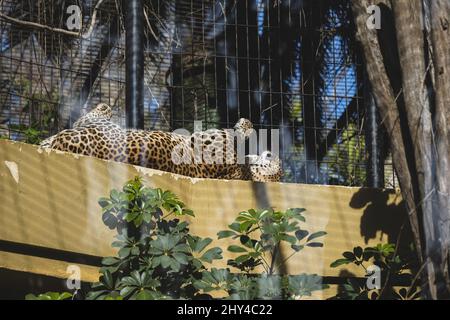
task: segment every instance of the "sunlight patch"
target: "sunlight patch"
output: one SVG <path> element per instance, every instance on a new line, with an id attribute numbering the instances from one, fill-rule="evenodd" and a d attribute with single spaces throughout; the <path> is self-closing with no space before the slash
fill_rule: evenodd
<path id="1" fill-rule="evenodd" d="M 13 162 L 5 161 L 5 164 L 6 166 L 9 170 L 12 176 L 17 184 L 19 183 L 19 171 L 17 163 Z"/>

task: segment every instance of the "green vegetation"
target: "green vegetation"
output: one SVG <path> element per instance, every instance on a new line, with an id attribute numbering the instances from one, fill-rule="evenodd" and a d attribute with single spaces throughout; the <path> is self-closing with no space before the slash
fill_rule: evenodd
<path id="1" fill-rule="evenodd" d="M 26 125 L 21 122 L 20 124 L 11 124 L 7 127 L 11 132 L 15 132 L 23 135 L 23 140 L 25 143 L 38 144 L 49 134 L 49 132 L 57 127 L 59 98 L 59 90 L 56 88 L 51 91 L 46 91 L 44 92 L 33 88 L 33 82 L 25 79 L 16 82 L 14 87 L 17 89 L 17 92 L 32 92 L 26 97 L 26 102 L 21 112 L 27 115 Z"/>
<path id="2" fill-rule="evenodd" d="M 318 239 L 324 236 L 325 232 L 311 233 L 298 225 L 305 222 L 304 209 L 290 209 L 284 212 L 269 210 L 250 210 L 240 213 L 235 222 L 230 225 L 228 230 L 219 232 L 218 237 L 235 239 L 239 243 L 228 248 L 230 252 L 241 253 L 235 259 L 228 261 L 229 269 L 219 269 L 214 267 L 214 262 L 223 259 L 221 248 L 211 246 L 213 240 L 192 235 L 189 230 L 189 224 L 179 218 L 195 215 L 170 191 L 145 187 L 140 179 L 136 178 L 125 185 L 122 190 L 112 190 L 109 197 L 100 199 L 99 203 L 102 208 L 102 218 L 105 226 L 117 231 L 116 241 L 111 244 L 119 250 L 116 256 L 103 258 L 100 279 L 83 298 L 91 300 L 110 300 L 185 299 L 211 299 L 218 296 L 227 299 L 296 299 L 311 295 L 313 291 L 325 289 L 321 277 L 314 275 L 287 276 L 277 272 L 277 267 L 288 259 L 279 262 L 280 247 L 283 242 L 291 245 L 292 253 L 288 258 L 307 248 L 318 248 L 324 246 Z M 38 296 L 28 295 L 26 299 L 55 300 L 69 299 L 72 295 L 50 293 Z M 258 274 L 258 266 L 264 270 L 262 275 Z M 233 273 L 230 268 L 235 269 L 239 273 Z"/>
<path id="3" fill-rule="evenodd" d="M 419 299 L 421 294 L 417 281 L 418 277 L 413 276 L 412 271 L 415 267 L 414 262 L 414 250 L 410 249 L 407 253 L 400 254 L 394 244 L 379 244 L 375 247 L 368 247 L 366 248 L 356 247 L 351 251 L 344 252 L 343 257 L 333 262 L 330 267 L 335 268 L 351 264 L 363 269 L 367 277 L 373 276 L 373 271 L 370 270 L 369 266 L 376 266 L 380 269 L 381 288 L 371 290 L 365 283 L 360 282 L 355 278 L 350 278 L 342 287 L 339 293 L 334 299 L 353 300 L 372 300 L 387 299 L 412 300 Z M 395 291 L 395 287 L 401 287 Z"/>
<path id="4" fill-rule="evenodd" d="M 48 292 L 48 293 L 36 295 L 30 294 L 26 296 L 26 300 L 67 300 L 72 298 L 74 296 L 70 293 L 66 292 L 62 293 L 54 292 Z"/>

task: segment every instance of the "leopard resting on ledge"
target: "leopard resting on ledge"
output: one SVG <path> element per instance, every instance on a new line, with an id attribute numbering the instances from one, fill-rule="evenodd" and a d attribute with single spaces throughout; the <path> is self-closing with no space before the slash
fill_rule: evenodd
<path id="1" fill-rule="evenodd" d="M 196 132 L 189 136 L 169 132 L 128 129 L 124 129 L 110 121 L 112 114 L 111 108 L 107 105 L 102 103 L 75 122 L 74 127 L 63 131 L 43 141 L 40 145 L 42 147 L 110 160 L 131 164 L 197 178 L 249 180 L 263 182 L 279 182 L 282 175 L 281 160 L 270 152 L 266 151 L 260 156 L 246 156 L 246 164 L 238 163 L 235 145 L 236 135 L 230 130 L 213 129 L 201 132 Z M 237 136 L 238 143 L 244 141 L 253 131 L 253 124 L 248 119 L 240 119 L 234 128 Z"/>

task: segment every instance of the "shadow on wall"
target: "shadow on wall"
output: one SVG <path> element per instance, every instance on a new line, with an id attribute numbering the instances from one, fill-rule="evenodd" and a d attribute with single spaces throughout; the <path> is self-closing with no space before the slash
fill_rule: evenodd
<path id="1" fill-rule="evenodd" d="M 363 215 L 361 218 L 360 229 L 361 236 L 363 236 L 366 243 L 371 239 L 376 239 L 378 231 L 382 233 L 378 240 L 381 242 L 388 242 L 393 244 L 397 243 L 400 235 L 402 239 L 401 244 L 405 246 L 409 245 L 411 236 L 406 209 L 403 201 L 397 203 L 394 201 L 389 201 L 390 196 L 392 196 L 392 191 L 362 188 L 353 196 L 350 202 L 350 206 L 355 209 L 361 209 L 365 208 Z"/>
<path id="2" fill-rule="evenodd" d="M 341 279 L 342 283 L 338 284 L 338 286 L 337 293 L 335 297 L 331 297 L 330 300 L 338 299 L 336 298 L 339 297 L 344 296 L 347 291 L 343 285 L 348 283 L 346 282 L 350 279 L 361 284 L 361 286 L 365 286 L 363 282 L 362 284 L 355 274 L 345 269 L 344 269 L 340 271 L 338 278 Z"/>
<path id="3" fill-rule="evenodd" d="M 68 280 L 47 276 L 24 272 L 8 270 L 0 268 L 0 300 L 24 300 L 26 295 L 31 293 L 37 295 L 46 292 L 63 292 L 68 291 L 66 281 Z M 89 283 L 81 282 L 81 292 L 87 292 L 90 287 Z"/>
<path id="4" fill-rule="evenodd" d="M 399 249 L 398 254 L 402 256 L 408 256 L 411 251 L 410 245 L 412 242 L 412 235 L 410 230 L 408 217 L 404 201 L 398 202 L 390 200 L 393 191 L 383 190 L 378 190 L 366 188 L 361 188 L 352 198 L 349 204 L 353 209 L 364 209 L 360 224 L 360 233 L 367 245 L 370 240 L 380 241 L 378 243 L 384 243 L 399 244 Z M 355 281 L 362 287 L 365 285 L 364 278 L 360 279 L 356 278 L 355 274 L 345 269 L 340 271 L 339 278 Z M 338 284 L 338 296 L 346 291 L 343 284 Z M 353 248 L 347 248 L 351 252 Z"/>
<path id="5" fill-rule="evenodd" d="M 264 183 L 258 182 L 253 182 L 252 184 L 252 188 L 255 195 L 255 199 L 257 199 L 257 208 L 255 209 L 265 209 L 272 208 L 267 191 L 266 185 Z M 279 270 L 276 270 L 281 274 L 288 274 L 286 263 L 284 263 L 286 258 L 285 254 L 281 251 L 277 258 L 277 262 L 279 266 Z"/>

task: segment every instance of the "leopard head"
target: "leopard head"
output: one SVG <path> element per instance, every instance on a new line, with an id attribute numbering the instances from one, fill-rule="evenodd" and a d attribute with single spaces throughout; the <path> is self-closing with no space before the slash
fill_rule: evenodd
<path id="1" fill-rule="evenodd" d="M 282 163 L 278 156 L 269 151 L 265 151 L 259 156 L 255 155 L 251 155 L 247 156 L 249 168 L 251 173 L 252 181 L 265 182 L 279 182 L 283 174 L 282 171 Z"/>
<path id="2" fill-rule="evenodd" d="M 104 103 L 100 103 L 92 110 L 88 113 L 90 116 L 95 117 L 102 118 L 111 119 L 112 115 L 112 110 L 110 106 Z"/>
<path id="3" fill-rule="evenodd" d="M 83 126 L 90 122 L 90 121 L 98 119 L 110 120 L 112 117 L 112 110 L 110 106 L 104 103 L 100 103 L 92 110 L 87 113 L 75 122 L 73 126 L 74 128 Z"/>
<path id="4" fill-rule="evenodd" d="M 237 135 L 245 139 L 249 138 L 253 131 L 253 125 L 251 121 L 247 119 L 243 118 L 241 118 L 236 124 L 234 127 L 235 130 Z"/>

